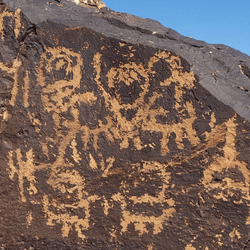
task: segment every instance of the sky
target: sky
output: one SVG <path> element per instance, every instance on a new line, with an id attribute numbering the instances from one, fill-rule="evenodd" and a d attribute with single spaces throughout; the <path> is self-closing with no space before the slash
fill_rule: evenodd
<path id="1" fill-rule="evenodd" d="M 175 30 L 182 35 L 213 44 L 224 44 L 245 53 L 250 56 L 250 0 L 170 0 L 103 0 L 107 7 L 118 12 L 123 12 L 145 18 L 150 18 L 159 21 L 164 26 Z"/>

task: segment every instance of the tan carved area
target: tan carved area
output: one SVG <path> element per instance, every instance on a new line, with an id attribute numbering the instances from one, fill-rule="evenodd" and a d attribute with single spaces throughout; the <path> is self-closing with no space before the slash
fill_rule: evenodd
<path id="1" fill-rule="evenodd" d="M 92 228 L 91 219 L 94 204 L 98 204 L 101 208 L 104 216 L 108 217 L 118 205 L 120 212 L 120 227 L 109 228 L 110 239 L 114 240 L 120 234 L 126 233 L 129 225 L 133 225 L 139 236 L 150 233 L 148 225 L 151 225 L 153 235 L 160 234 L 170 219 L 177 214 L 175 197 L 170 197 L 166 194 L 171 188 L 171 168 L 204 153 L 207 149 L 215 147 L 219 143 L 224 143 L 223 156 L 216 156 L 204 171 L 204 178 L 200 181 L 207 193 L 218 190 L 214 198 L 226 200 L 236 190 L 240 190 L 243 195 L 242 199 L 249 200 L 249 172 L 245 163 L 238 160 L 235 142 L 237 124 L 234 117 L 221 124 L 216 124 L 216 119 L 213 112 L 207 113 L 207 120 L 211 130 L 204 133 L 205 143 L 202 142 L 193 125 L 197 118 L 196 109 L 192 101 L 184 99 L 186 91 L 195 88 L 195 77 L 193 72 L 187 72 L 183 70 L 180 57 L 164 51 L 157 52 L 147 63 L 137 63 L 131 59 L 130 63 L 122 63 L 118 66 L 113 66 L 106 72 L 102 72 L 102 56 L 100 52 L 95 53 L 92 63 L 96 91 L 85 90 L 81 89 L 85 61 L 81 54 L 63 47 L 48 48 L 42 55 L 37 70 L 37 81 L 42 90 L 41 95 L 44 114 L 52 118 L 55 135 L 51 136 L 47 134 L 45 139 L 39 141 L 42 152 L 51 163 L 35 162 L 33 149 L 27 147 L 26 153 L 19 148 L 9 151 L 9 176 L 12 180 L 17 176 L 21 202 L 27 202 L 28 197 L 34 197 L 31 202 L 35 204 L 41 204 L 35 199 L 37 192 L 37 186 L 36 171 L 45 171 L 49 169 L 49 176 L 46 182 L 61 198 L 47 194 L 43 195 L 41 206 L 47 221 L 47 225 L 51 227 L 60 224 L 62 237 L 68 237 L 71 230 L 75 230 L 79 238 L 86 239 L 87 231 Z M 119 160 L 115 155 L 104 155 L 100 149 L 100 137 L 105 137 L 108 142 L 116 145 L 120 151 L 130 149 L 138 152 L 146 148 L 160 148 L 160 153 L 163 158 L 172 152 L 169 146 L 169 140 L 171 133 L 175 134 L 175 142 L 179 153 L 166 162 L 141 160 L 137 163 L 131 163 L 128 159 L 129 174 L 125 175 L 122 167 L 117 167 Z M 150 79 L 158 74 L 154 69 L 154 65 L 162 60 L 170 64 L 171 76 L 160 82 L 160 88 L 164 91 L 174 85 L 174 105 L 173 109 L 178 115 L 178 120 L 163 123 L 159 122 L 157 117 L 161 116 L 168 117 L 170 111 L 156 105 L 158 99 L 163 98 L 162 91 L 154 91 L 150 94 Z M 79 169 L 81 168 L 94 174 L 99 182 L 108 182 L 112 176 L 125 176 L 116 191 L 110 194 L 99 194 L 91 191 L 88 181 Z M 90 125 L 81 123 L 81 105 L 85 105 L 89 108 L 102 105 L 108 110 L 105 120 L 98 119 L 98 124 Z M 231 168 L 237 168 L 246 180 L 242 182 L 238 182 L 227 176 L 219 183 L 213 183 L 213 173 L 223 173 Z M 128 94 L 129 101 L 124 100 L 118 84 L 124 84 L 125 88 L 132 86 L 135 82 L 140 84 L 140 91 L 137 98 L 132 100 Z M 23 99 L 24 107 L 28 108 L 30 104 L 29 87 L 29 71 L 26 71 L 23 90 Z M 136 191 L 139 186 L 147 180 L 157 184 L 157 191 L 153 194 Z M 28 117 L 39 135 L 43 122 L 37 118 L 35 113 L 29 112 Z M 145 142 L 142 137 L 141 132 L 150 134 L 157 133 L 161 134 L 159 145 L 152 141 Z M 152 215 L 142 210 L 145 204 L 154 210 L 156 206 L 160 207 L 160 214 Z M 16 80 L 12 90 L 12 97 L 9 103 L 14 107 L 18 88 Z M 185 148 L 184 140 L 189 142 L 194 150 L 186 157 L 182 152 Z M 17 58 L 9 72 L 14 75 L 19 71 L 20 63 Z M 130 120 L 121 114 L 121 109 L 125 112 L 133 111 L 134 115 Z M 32 212 L 27 213 L 27 227 L 32 224 Z M 50 144 L 56 145 L 57 151 L 50 152 Z M 67 119 L 62 116 L 66 112 L 71 115 L 71 119 Z M 195 249 L 190 243 L 185 249 Z M 29 183 L 29 187 L 24 186 L 24 179 Z M 149 244 L 148 249 L 153 249 L 153 245 Z M 70 159 L 65 152 L 70 152 Z M 106 86 L 102 79 L 106 79 Z M 87 160 L 83 161 L 83 155 Z"/>

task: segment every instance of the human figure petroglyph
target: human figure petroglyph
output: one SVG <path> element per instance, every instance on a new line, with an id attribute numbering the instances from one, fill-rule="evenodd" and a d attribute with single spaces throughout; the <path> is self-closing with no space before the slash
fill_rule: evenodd
<path id="1" fill-rule="evenodd" d="M 184 84 L 188 88 L 192 88 L 195 80 L 192 72 L 189 74 L 182 71 L 182 67 L 178 66 L 181 62 L 175 63 L 180 59 L 165 52 L 162 52 L 152 57 L 148 63 L 147 67 L 141 64 L 137 65 L 133 63 L 123 65 L 119 65 L 119 68 L 113 68 L 107 73 L 108 81 L 108 85 L 111 91 L 114 86 L 122 83 L 127 86 L 131 85 L 137 81 L 142 82 L 142 78 L 145 83 L 140 85 L 141 91 L 135 100 L 126 101 L 119 96 L 119 88 L 115 98 L 103 91 L 106 102 L 110 104 L 112 110 L 120 126 L 120 130 L 126 135 L 120 145 L 121 149 L 129 146 L 128 140 L 133 139 L 136 149 L 140 150 L 144 147 L 139 136 L 133 132 L 131 135 L 131 131 L 138 131 L 139 129 L 138 125 L 141 124 L 141 129 L 145 131 L 158 132 L 163 133 L 163 137 L 161 141 L 161 146 L 162 154 L 166 155 L 169 151 L 168 146 L 168 141 L 169 135 L 174 131 L 176 135 L 176 141 L 179 147 L 183 150 L 183 135 L 186 131 L 189 139 L 195 146 L 199 141 L 196 132 L 191 126 L 196 118 L 194 108 L 190 102 L 187 102 L 181 105 L 181 98 L 184 93 L 182 88 Z M 162 98 L 162 94 L 155 92 L 153 96 L 149 97 L 149 101 L 145 104 L 145 97 L 149 91 L 149 72 L 152 74 L 157 73 L 152 70 L 154 64 L 161 60 L 165 60 L 171 62 L 172 76 L 164 81 L 160 82 L 161 88 L 168 87 L 173 82 L 177 80 L 178 76 L 182 79 L 179 84 L 176 85 L 175 90 L 176 105 L 175 109 L 179 111 L 179 116 L 182 117 L 182 113 L 185 118 L 178 123 L 169 125 L 170 124 L 161 124 L 158 122 L 156 117 L 160 115 L 168 117 L 169 111 L 160 107 L 156 110 L 151 108 L 159 98 Z M 96 81 L 100 81 L 100 71 L 101 63 L 100 59 L 101 55 L 97 53 L 94 58 L 94 64 L 97 72 Z M 127 110 L 136 110 L 136 115 L 129 121 L 123 117 L 120 111 L 122 109 Z M 185 117 L 184 111 L 186 110 L 189 114 L 189 117 Z M 100 82 L 98 86 L 103 86 Z M 150 116 L 150 121 L 146 118 Z M 126 99 L 130 99 L 129 95 Z M 150 145 L 152 148 L 153 144 Z"/>
<path id="2" fill-rule="evenodd" d="M 53 164 L 53 168 L 55 171 L 48 181 L 49 184 L 59 191 L 73 193 L 75 190 L 78 194 L 79 202 L 77 207 L 80 208 L 82 203 L 87 204 L 84 208 L 86 209 L 86 218 L 84 220 L 86 224 L 88 220 L 88 210 L 91 202 L 95 202 L 97 200 L 103 199 L 102 197 L 94 196 L 89 196 L 84 190 L 85 180 L 80 177 L 78 172 L 74 169 L 74 173 L 69 170 L 65 172 L 61 173 L 60 167 L 65 165 L 62 159 L 67 145 L 69 145 L 71 138 L 76 136 L 79 131 L 86 131 L 88 128 L 79 124 L 79 111 L 75 106 L 77 102 L 72 103 L 73 99 L 78 95 L 78 101 L 83 99 L 80 94 L 73 93 L 80 83 L 79 78 L 74 79 L 74 75 L 79 73 L 79 65 L 83 65 L 78 57 L 78 62 L 73 74 L 73 80 L 71 81 L 60 80 L 52 85 L 45 85 L 43 95 L 47 97 L 47 93 L 53 93 L 50 97 L 52 101 L 44 100 L 45 105 L 54 101 L 55 105 L 50 106 L 46 108 L 48 112 L 55 111 L 53 116 L 54 120 L 59 121 L 58 112 L 67 111 L 57 104 L 62 105 L 62 99 L 66 97 L 66 93 L 61 93 L 66 91 L 65 87 L 69 88 L 70 92 L 67 96 L 71 95 L 70 104 L 71 109 L 70 111 L 74 117 L 74 121 L 63 121 L 63 125 L 67 127 L 71 127 L 71 132 L 69 138 L 68 136 L 64 137 L 64 146 L 59 146 L 60 157 Z M 131 223 L 135 223 L 136 230 L 137 230 L 142 234 L 148 232 L 145 228 L 147 223 L 154 223 L 155 218 L 150 216 L 130 215 L 135 219 L 131 219 L 126 223 L 128 211 L 126 208 L 127 199 L 125 194 L 117 192 L 119 193 L 114 194 L 112 201 L 109 201 L 109 205 L 115 202 L 121 203 L 123 210 L 123 230 L 127 231 L 125 226 Z M 162 190 L 159 194 L 159 198 L 149 196 L 148 199 L 153 203 L 166 203 L 166 208 L 162 212 L 158 219 L 160 225 L 156 226 L 155 233 L 159 233 L 162 226 L 168 218 L 169 215 L 171 217 L 175 210 L 173 207 L 175 202 L 172 199 L 165 201 L 165 195 L 164 193 L 167 186 L 167 183 L 168 178 L 165 172 L 164 166 L 161 172 L 161 181 L 166 183 L 162 185 Z M 109 158 L 105 160 L 101 160 L 100 164 L 103 178 L 107 178 L 114 162 L 116 158 Z M 98 140 L 98 135 L 102 130 L 109 132 L 107 128 L 111 126 L 110 128 L 115 129 L 112 123 L 105 125 L 100 122 L 99 123 L 100 128 L 93 129 L 88 131 L 88 134 L 92 132 L 97 137 L 94 141 L 95 150 L 98 150 L 97 142 Z M 89 154 L 89 166 L 93 171 L 97 171 L 100 168 L 91 154 Z M 145 87 L 144 85 L 144 93 L 142 93 L 142 97 L 135 101 L 134 106 L 141 102 L 143 97 L 146 93 L 149 85 L 148 80 Z M 78 179 L 79 183 L 74 187 L 70 189 L 67 189 L 64 183 L 69 181 L 71 185 L 77 184 L 71 181 Z M 55 65 L 60 64 L 61 69 L 65 62 L 62 62 L 61 54 L 56 52 L 56 56 L 59 60 Z M 132 197 L 128 199 L 134 202 L 143 203 L 145 199 L 138 199 L 141 197 Z M 145 70 L 141 65 L 141 71 L 130 73 L 134 76 L 140 74 L 146 76 Z M 46 67 L 50 72 L 53 68 L 51 63 L 54 59 L 53 55 Z M 113 131 L 113 137 L 109 137 L 113 141 L 120 138 L 118 130 L 115 134 Z M 76 162 L 81 160 L 78 152 L 73 150 L 73 155 L 75 155 Z M 145 163 L 145 167 L 144 171 L 149 172 L 153 165 Z M 52 220 L 59 217 L 56 215 L 52 215 L 50 211 L 49 213 L 48 204 L 46 208 L 48 214 L 50 214 Z M 92 92 L 91 97 L 86 99 L 92 102 L 97 100 Z M 72 148 L 76 146 L 76 141 L 71 141 Z M 130 105 L 120 103 L 121 108 Z M 81 138 L 86 142 L 88 139 L 85 135 Z M 67 72 L 72 72 L 72 68 L 65 70 Z M 72 174 L 78 176 L 77 178 L 71 178 Z M 70 65 L 69 58 L 67 58 L 68 68 Z M 104 91 L 99 84 L 100 89 L 104 95 Z M 64 204 L 59 204 L 58 207 L 64 207 Z M 74 84 L 73 87 L 70 88 L 70 84 Z M 55 91 L 57 92 L 51 91 L 53 86 Z M 60 124 L 56 122 L 56 126 L 60 126 Z M 142 220 L 142 222 L 138 224 L 138 220 Z M 75 55 L 68 51 L 73 57 Z M 117 110 L 110 110 L 113 112 L 117 112 Z M 119 79 L 124 80 L 128 83 L 127 79 Z M 55 70 L 60 67 L 55 66 Z M 125 122 L 124 117 L 121 121 Z M 63 229 L 64 233 L 68 230 Z M 63 227 L 64 228 L 66 224 L 66 220 Z M 89 227 L 85 225 L 86 230 Z M 126 128 L 125 132 L 129 132 Z M 95 130 L 97 130 L 97 134 L 95 134 Z M 80 191 L 79 187 L 83 188 Z M 67 219 L 68 223 L 71 220 Z M 65 216 L 66 219 L 69 216 Z M 110 80 L 112 79 L 108 76 Z M 78 187 L 76 191 L 76 186 Z"/>

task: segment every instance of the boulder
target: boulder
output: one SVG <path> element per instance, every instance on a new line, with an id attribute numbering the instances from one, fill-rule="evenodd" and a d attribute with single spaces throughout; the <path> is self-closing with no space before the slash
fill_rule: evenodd
<path id="1" fill-rule="evenodd" d="M 0 249 L 162 249 L 208 250 L 217 249 L 249 249 L 250 199 L 250 100 L 250 57 L 227 46 L 210 44 L 185 37 L 155 21 L 112 11 L 101 1 L 5 0 L 0 2 L 0 153 Z"/>

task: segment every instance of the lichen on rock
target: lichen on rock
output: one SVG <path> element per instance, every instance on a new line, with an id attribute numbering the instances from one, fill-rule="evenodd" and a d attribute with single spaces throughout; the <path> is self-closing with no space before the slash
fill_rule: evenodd
<path id="1" fill-rule="evenodd" d="M 75 2 L 75 3 L 80 5 L 84 4 L 97 7 L 100 9 L 101 8 L 106 7 L 106 5 L 102 2 L 104 1 L 98 0 L 71 0 L 69 1 Z"/>

